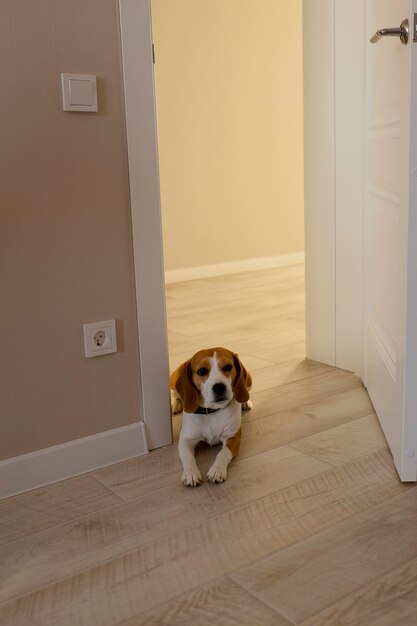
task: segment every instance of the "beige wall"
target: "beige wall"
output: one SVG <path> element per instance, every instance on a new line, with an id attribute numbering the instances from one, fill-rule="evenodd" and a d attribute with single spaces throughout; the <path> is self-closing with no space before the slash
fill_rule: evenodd
<path id="1" fill-rule="evenodd" d="M 2 34 L 0 40 L 1 109 L 0 124 L 0 299 L 0 460 L 135 422 L 139 417 L 138 358 L 127 162 L 126 155 L 117 0 L 1 0 Z M 61 110 L 60 72 L 98 74 L 99 114 L 65 113 Z M 110 318 L 117 319 L 119 350 L 117 354 L 88 359 L 83 356 L 82 323 Z"/>
<path id="2" fill-rule="evenodd" d="M 303 250 L 302 41 L 301 0 L 152 0 L 154 41 L 156 49 L 156 88 L 165 260 L 165 269 L 169 270 L 246 259 L 295 253 Z"/>

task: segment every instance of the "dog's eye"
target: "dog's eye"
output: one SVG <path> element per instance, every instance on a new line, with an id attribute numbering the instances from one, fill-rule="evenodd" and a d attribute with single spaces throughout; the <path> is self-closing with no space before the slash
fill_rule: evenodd
<path id="1" fill-rule="evenodd" d="M 224 372 L 228 372 L 232 370 L 232 365 L 230 364 L 228 364 L 224 366 L 223 369 Z"/>
<path id="2" fill-rule="evenodd" d="M 204 367 L 200 368 L 197 372 L 197 373 L 199 376 L 203 376 L 207 375 L 208 371 L 207 368 Z"/>

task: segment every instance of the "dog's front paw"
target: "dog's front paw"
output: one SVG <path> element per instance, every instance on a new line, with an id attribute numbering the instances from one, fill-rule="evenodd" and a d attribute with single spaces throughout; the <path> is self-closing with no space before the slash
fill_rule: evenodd
<path id="1" fill-rule="evenodd" d="M 215 464 L 207 471 L 207 478 L 209 482 L 216 483 L 221 483 L 225 481 L 227 477 L 227 466 L 220 466 Z"/>
<path id="2" fill-rule="evenodd" d="M 202 481 L 202 477 L 200 472 L 197 468 L 189 470 L 184 470 L 182 474 L 182 482 L 185 486 L 189 486 L 194 487 L 199 486 Z"/>
<path id="3" fill-rule="evenodd" d="M 253 401 L 248 400 L 248 401 L 242 404 L 242 411 L 246 411 L 251 409 L 253 405 L 252 402 Z"/>
<path id="4" fill-rule="evenodd" d="M 177 397 L 171 400 L 171 411 L 172 415 L 178 414 L 182 412 L 183 408 L 182 402 L 181 398 Z"/>

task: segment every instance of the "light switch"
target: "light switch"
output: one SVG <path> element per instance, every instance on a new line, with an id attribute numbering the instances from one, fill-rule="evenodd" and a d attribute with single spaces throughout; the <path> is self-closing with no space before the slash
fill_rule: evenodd
<path id="1" fill-rule="evenodd" d="M 98 111 L 97 98 L 96 75 L 70 74 L 61 73 L 63 100 L 63 111 L 81 111 L 94 112 Z"/>

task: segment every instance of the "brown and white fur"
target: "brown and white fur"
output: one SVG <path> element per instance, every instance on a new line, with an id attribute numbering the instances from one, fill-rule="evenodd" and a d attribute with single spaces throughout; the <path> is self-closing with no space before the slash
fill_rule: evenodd
<path id="1" fill-rule="evenodd" d="M 185 486 L 198 486 L 202 480 L 194 454 L 195 447 L 202 440 L 212 445 L 222 442 L 223 446 L 207 474 L 209 482 L 218 483 L 226 481 L 228 464 L 239 452 L 241 433 L 241 411 L 250 409 L 252 404 L 248 398 L 252 383 L 251 377 L 236 354 L 224 348 L 218 347 L 197 352 L 193 357 L 178 367 L 170 376 L 172 412 L 177 413 L 183 411 L 182 426 L 180 434 L 178 450 L 183 467 L 182 481 Z"/>

